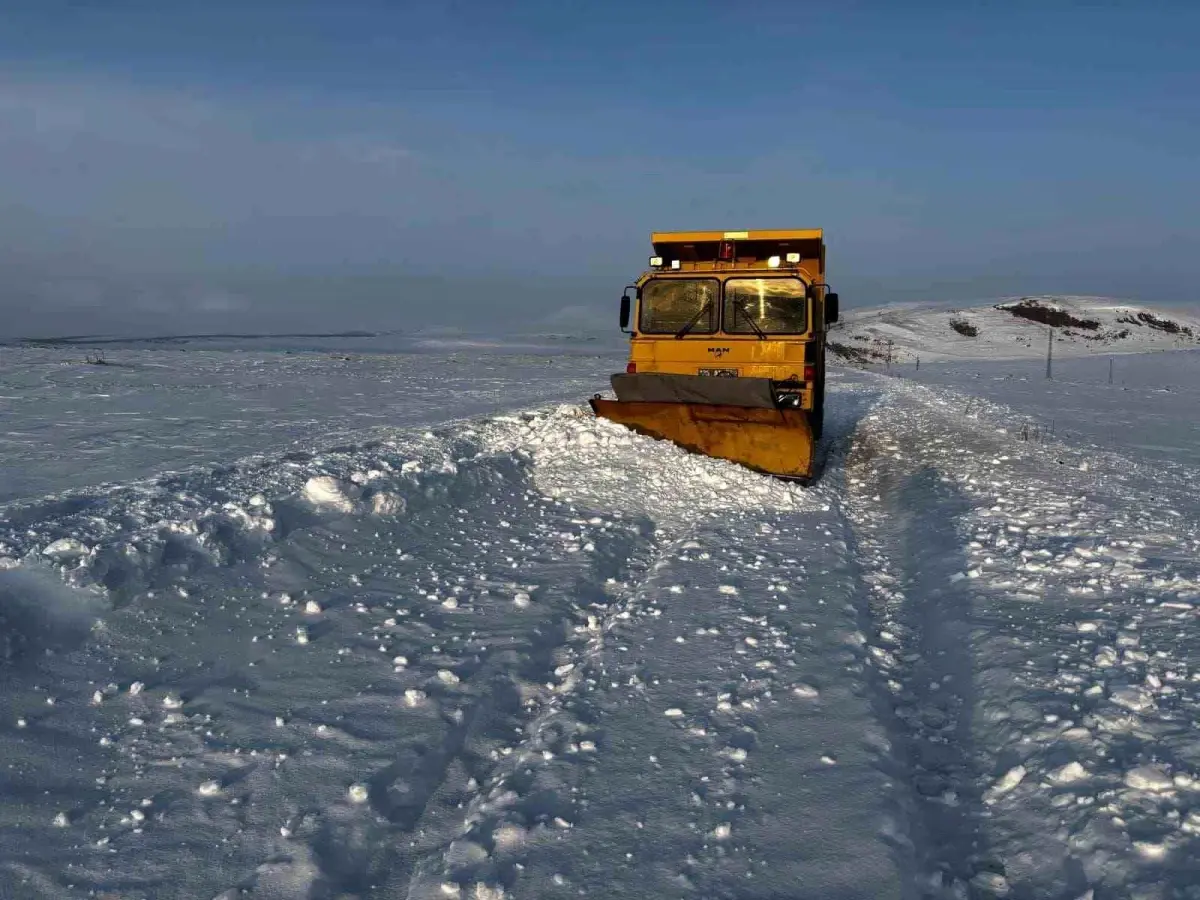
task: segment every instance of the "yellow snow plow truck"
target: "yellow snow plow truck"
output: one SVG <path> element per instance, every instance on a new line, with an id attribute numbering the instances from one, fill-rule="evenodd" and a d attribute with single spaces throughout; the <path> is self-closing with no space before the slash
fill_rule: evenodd
<path id="1" fill-rule="evenodd" d="M 653 233 L 651 239 L 653 251 L 648 270 L 624 291 L 620 303 L 620 327 L 630 338 L 631 350 L 626 372 L 611 376 L 616 400 L 594 397 L 589 403 L 597 415 L 700 454 L 730 460 L 754 470 L 805 482 L 812 478 L 815 445 L 822 433 L 825 390 L 825 331 L 838 317 L 838 296 L 825 284 L 825 245 L 821 229 Z"/>

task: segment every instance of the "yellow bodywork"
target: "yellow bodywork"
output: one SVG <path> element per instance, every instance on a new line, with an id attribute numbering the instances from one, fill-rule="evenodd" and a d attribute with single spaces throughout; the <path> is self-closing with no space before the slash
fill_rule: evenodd
<path id="1" fill-rule="evenodd" d="M 812 476 L 814 442 L 806 414 L 798 410 L 749 408 L 720 405 L 655 402 L 625 402 L 596 398 L 589 401 L 595 413 L 650 437 L 668 440 L 692 452 L 733 461 L 753 470 L 785 478 L 806 479 Z"/>
<path id="2" fill-rule="evenodd" d="M 737 371 L 737 377 L 756 377 L 784 381 L 794 379 L 804 385 L 805 347 L 807 341 L 794 339 L 771 339 L 763 341 L 751 336 L 704 335 L 677 340 L 634 336 L 631 340 L 629 360 L 639 373 L 699 374 L 701 369 L 728 369 Z M 812 390 L 807 385 L 799 390 L 803 398 L 802 408 L 812 409 Z"/>
<path id="3" fill-rule="evenodd" d="M 796 230 L 656 232 L 650 236 L 655 255 L 635 284 L 628 374 L 650 381 L 674 379 L 685 386 L 669 397 L 635 391 L 623 397 L 615 375 L 616 400 L 595 399 L 590 402 L 595 413 L 644 434 L 672 442 L 691 451 L 736 462 L 754 470 L 783 477 L 805 479 L 812 476 L 815 439 L 823 403 L 825 308 L 825 244 L 820 229 Z M 697 331 L 642 327 L 643 288 L 652 280 L 669 282 L 676 279 L 704 285 L 696 296 L 716 296 L 708 323 Z M 740 299 L 729 307 L 727 296 L 754 284 L 761 300 L 766 279 L 783 279 L 790 286 L 804 283 L 789 309 L 803 309 L 804 330 L 796 333 L 750 333 L 730 310 L 744 308 Z M 728 399 L 732 385 L 712 383 L 728 379 L 745 386 L 744 396 Z M 705 402 L 710 389 L 725 400 Z M 678 284 L 676 290 L 691 291 L 695 288 Z M 657 285 L 655 290 L 671 290 L 670 286 Z M 736 278 L 738 287 L 725 285 Z"/>

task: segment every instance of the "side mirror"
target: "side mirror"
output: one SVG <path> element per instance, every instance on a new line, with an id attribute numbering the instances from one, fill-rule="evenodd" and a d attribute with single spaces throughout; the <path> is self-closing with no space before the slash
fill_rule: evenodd
<path id="1" fill-rule="evenodd" d="M 631 298 L 627 295 L 622 295 L 620 305 L 620 327 L 623 332 L 628 329 L 631 312 Z"/>
<path id="2" fill-rule="evenodd" d="M 837 293 L 827 293 L 825 299 L 825 319 L 828 324 L 837 323 L 839 316 L 839 298 Z"/>

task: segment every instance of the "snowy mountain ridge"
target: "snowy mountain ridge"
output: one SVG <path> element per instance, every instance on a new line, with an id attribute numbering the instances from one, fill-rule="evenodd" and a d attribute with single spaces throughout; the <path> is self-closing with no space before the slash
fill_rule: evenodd
<path id="1" fill-rule="evenodd" d="M 1054 330 L 1054 356 L 1075 357 L 1200 348 L 1200 314 L 1191 314 L 1103 297 L 1066 295 L 1013 297 L 991 305 L 960 308 L 909 304 L 847 311 L 841 322 L 829 328 L 829 348 L 836 359 L 857 364 L 875 364 L 888 362 L 942 361 L 972 359 L 1019 359 L 1040 358 L 1046 356 L 1048 327 Z"/>

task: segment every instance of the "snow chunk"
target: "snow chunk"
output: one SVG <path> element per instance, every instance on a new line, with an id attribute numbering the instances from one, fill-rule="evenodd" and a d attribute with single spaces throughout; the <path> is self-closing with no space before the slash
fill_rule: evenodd
<path id="1" fill-rule="evenodd" d="M 665 710 L 664 715 L 669 718 L 675 718 L 682 717 L 684 714 L 682 710 L 678 708 L 672 708 Z"/>
<path id="2" fill-rule="evenodd" d="M 1155 704 L 1151 694 L 1143 688 L 1132 686 L 1125 686 L 1112 691 L 1110 698 L 1114 704 L 1136 712 L 1143 712 L 1154 708 Z"/>
<path id="3" fill-rule="evenodd" d="M 1104 668 L 1108 668 L 1115 667 L 1119 660 L 1116 650 L 1112 647 L 1107 645 L 1101 647 L 1097 652 L 1094 658 L 1094 663 L 1097 667 Z"/>
<path id="4" fill-rule="evenodd" d="M 359 489 L 352 484 L 327 475 L 311 477 L 304 485 L 303 496 L 314 505 L 331 508 L 346 513 L 353 511 L 355 498 Z"/>
<path id="5" fill-rule="evenodd" d="M 1083 766 L 1079 762 L 1075 761 L 1067 764 L 1055 771 L 1049 774 L 1048 778 L 1053 784 L 1060 785 L 1066 785 L 1075 783 L 1087 779 L 1090 775 L 1089 771 Z"/>
<path id="6" fill-rule="evenodd" d="M 402 514 L 406 511 L 406 502 L 403 497 L 389 492 L 377 492 L 371 496 L 371 507 L 374 514 L 380 516 L 390 516 Z"/>
<path id="7" fill-rule="evenodd" d="M 61 538 L 51 543 L 42 550 L 42 555 L 61 561 L 90 555 L 91 549 L 81 542 L 73 538 Z"/>
<path id="8" fill-rule="evenodd" d="M 1008 771 L 984 793 L 983 801 L 990 805 L 1002 796 L 1015 789 L 1027 775 L 1027 769 L 1022 765 L 1017 765 Z"/>
<path id="9" fill-rule="evenodd" d="M 468 895 L 471 900 L 506 900 L 508 895 L 503 887 L 498 885 L 493 886 L 478 882 L 472 886 Z"/>
<path id="10" fill-rule="evenodd" d="M 1010 888 L 1006 878 L 998 873 L 983 871 L 971 878 L 971 885 L 978 890 L 999 897 L 1003 897 L 1008 895 Z"/>
<path id="11" fill-rule="evenodd" d="M 1144 765 L 1131 770 L 1126 775 L 1124 781 L 1127 786 L 1136 790 L 1142 790 L 1157 793 L 1167 792 L 1173 790 L 1174 782 L 1164 767 L 1156 765 Z"/>
<path id="12" fill-rule="evenodd" d="M 517 825 L 511 824 L 506 824 L 497 829 L 493 836 L 493 842 L 496 850 L 500 852 L 509 852 L 517 850 L 523 847 L 527 839 L 527 833 L 525 829 Z"/>
<path id="13" fill-rule="evenodd" d="M 1167 855 L 1168 849 L 1167 845 L 1163 843 L 1157 843 L 1145 841 L 1135 841 L 1133 845 L 1139 854 L 1148 859 L 1153 860 L 1161 860 Z"/>
<path id="14" fill-rule="evenodd" d="M 365 803 L 368 799 L 368 789 L 365 784 L 355 783 L 350 786 L 348 790 L 348 795 L 351 802 L 357 804 Z"/>
<path id="15" fill-rule="evenodd" d="M 1189 813 L 1187 817 L 1180 827 L 1185 833 L 1200 835 L 1200 810 L 1194 810 Z"/>

